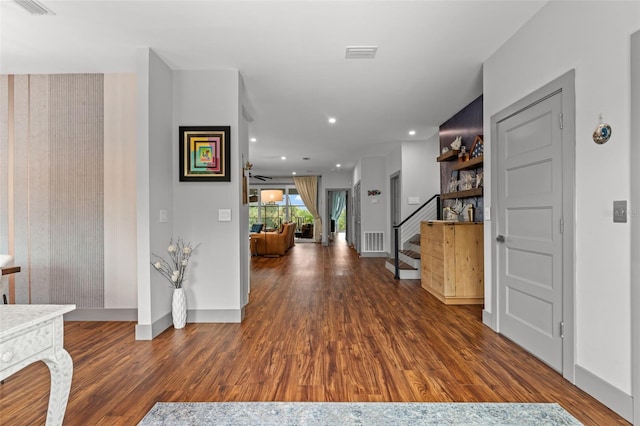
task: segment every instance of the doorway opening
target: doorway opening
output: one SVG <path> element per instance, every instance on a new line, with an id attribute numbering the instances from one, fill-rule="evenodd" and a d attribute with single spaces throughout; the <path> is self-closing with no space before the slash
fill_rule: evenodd
<path id="1" fill-rule="evenodd" d="M 351 240 L 350 229 L 348 222 L 349 212 L 350 191 L 346 188 L 339 188 L 337 189 L 331 189 L 327 190 L 327 221 L 328 225 L 327 230 L 327 240 L 328 244 L 338 240 L 346 241 L 349 244 Z"/>

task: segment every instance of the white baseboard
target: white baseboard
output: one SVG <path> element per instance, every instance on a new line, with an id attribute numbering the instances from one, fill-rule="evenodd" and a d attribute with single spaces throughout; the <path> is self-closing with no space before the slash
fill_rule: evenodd
<path id="1" fill-rule="evenodd" d="M 245 316 L 245 307 L 240 309 L 202 310 L 188 310 L 187 315 L 187 323 L 241 323 Z M 135 340 L 151 340 L 173 325 L 171 311 L 152 324 L 137 324 L 135 330 Z"/>
<path id="2" fill-rule="evenodd" d="M 187 323 L 239 323 L 244 319 L 245 311 L 244 307 L 240 309 L 200 310 L 188 310 L 187 315 Z"/>
<path id="3" fill-rule="evenodd" d="M 94 308 L 88 309 L 84 308 L 79 308 L 64 315 L 64 320 L 67 321 L 138 321 L 137 313 L 137 309 L 133 308 L 129 309 Z"/>
<path id="4" fill-rule="evenodd" d="M 633 422 L 633 397 L 629 395 L 600 378 L 579 365 L 575 365 L 575 385 L 591 395 L 612 410 L 630 422 Z"/>
<path id="5" fill-rule="evenodd" d="M 155 321 L 151 324 L 137 324 L 135 328 L 135 340 L 151 340 L 168 328 L 173 324 L 171 312 L 169 312 L 162 317 Z"/>
<path id="6" fill-rule="evenodd" d="M 362 257 L 368 257 L 375 258 L 379 257 L 383 258 L 387 258 L 388 256 L 386 252 L 363 252 L 359 254 Z"/>

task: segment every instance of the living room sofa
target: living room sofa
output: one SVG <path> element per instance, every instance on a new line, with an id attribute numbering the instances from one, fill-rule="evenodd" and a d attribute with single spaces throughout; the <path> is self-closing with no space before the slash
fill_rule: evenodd
<path id="1" fill-rule="evenodd" d="M 276 231 L 270 232 L 250 233 L 252 254 L 264 256 L 280 256 L 285 254 L 294 244 L 294 237 L 296 225 L 295 223 L 285 223 Z"/>

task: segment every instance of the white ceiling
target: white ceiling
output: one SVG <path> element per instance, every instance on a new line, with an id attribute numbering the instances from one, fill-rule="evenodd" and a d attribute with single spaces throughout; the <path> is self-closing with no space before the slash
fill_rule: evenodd
<path id="1" fill-rule="evenodd" d="M 136 48 L 152 47 L 173 70 L 231 68 L 240 70 L 249 96 L 248 108 L 254 120 L 250 125 L 250 135 L 258 140 L 249 146 L 255 173 L 277 176 L 325 173 L 339 163 L 349 170 L 361 156 L 386 154 L 401 141 L 432 137 L 438 126 L 482 93 L 482 63 L 494 52 L 548 1 L 521 1 L 314 1 L 308 0 L 288 1 L 145 1 L 41 0 L 56 16 L 31 16 L 11 0 L 0 0 L 0 70 L 2 74 L 96 72 L 135 72 Z M 378 45 L 376 59 L 345 60 L 345 47 L 356 45 Z M 335 126 L 327 123 L 329 115 L 338 118 Z M 408 136 L 409 129 L 417 130 L 415 136 Z"/>

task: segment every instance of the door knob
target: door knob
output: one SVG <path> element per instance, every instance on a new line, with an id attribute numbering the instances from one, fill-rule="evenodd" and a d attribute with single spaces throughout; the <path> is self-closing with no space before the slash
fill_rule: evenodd
<path id="1" fill-rule="evenodd" d="M 501 243 L 505 242 L 505 236 L 503 235 L 499 235 L 496 237 L 496 241 Z"/>

